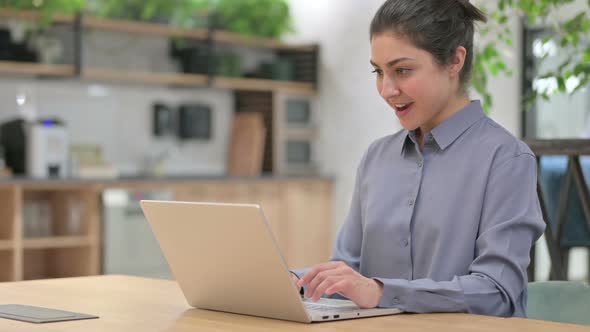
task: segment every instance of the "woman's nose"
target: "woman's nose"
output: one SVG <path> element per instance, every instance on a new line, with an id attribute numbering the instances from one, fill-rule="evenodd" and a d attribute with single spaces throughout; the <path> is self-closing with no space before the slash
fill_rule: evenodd
<path id="1" fill-rule="evenodd" d="M 393 97 L 399 96 L 401 93 L 396 83 L 393 79 L 389 78 L 388 78 L 386 74 L 383 78 L 381 89 L 380 93 L 382 97 L 386 100 Z"/>

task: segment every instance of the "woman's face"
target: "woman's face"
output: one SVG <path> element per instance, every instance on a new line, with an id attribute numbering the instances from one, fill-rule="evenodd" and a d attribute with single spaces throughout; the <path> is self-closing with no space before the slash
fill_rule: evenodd
<path id="1" fill-rule="evenodd" d="M 375 69 L 378 91 L 382 97 L 395 111 L 403 127 L 408 130 L 421 129 L 422 134 L 425 134 L 444 121 L 453 111 L 451 105 L 458 89 L 457 78 L 446 68 L 437 64 L 433 56 L 427 51 L 414 47 L 407 39 L 399 37 L 391 33 L 383 33 L 374 36 L 371 41 L 371 63 Z"/>

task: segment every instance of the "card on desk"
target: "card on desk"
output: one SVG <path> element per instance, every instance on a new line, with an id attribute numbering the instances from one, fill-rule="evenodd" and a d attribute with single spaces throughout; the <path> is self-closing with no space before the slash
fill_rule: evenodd
<path id="1" fill-rule="evenodd" d="M 99 318 L 97 316 L 52 309 L 48 308 L 14 304 L 8 304 L 4 305 L 0 305 L 0 318 L 4 318 L 28 322 L 35 323 L 42 323 L 57 322 L 75 320 Z"/>

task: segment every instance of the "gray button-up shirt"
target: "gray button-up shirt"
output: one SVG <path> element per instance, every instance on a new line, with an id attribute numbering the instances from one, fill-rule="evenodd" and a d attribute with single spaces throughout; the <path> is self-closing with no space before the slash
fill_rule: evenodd
<path id="1" fill-rule="evenodd" d="M 375 278 L 384 284 L 384 292 L 379 307 L 396 307 L 409 312 L 463 312 L 501 316 L 526 316 L 527 286 L 527 269 L 531 247 L 544 231 L 544 225 L 536 192 L 537 168 L 535 156 L 527 146 L 485 115 L 479 101 L 475 101 L 424 136 L 424 149 L 420 151 L 414 132 L 402 131 L 375 141 L 364 155 L 359 167 L 349 214 L 339 233 L 332 260 L 343 261 L 366 277 Z"/>

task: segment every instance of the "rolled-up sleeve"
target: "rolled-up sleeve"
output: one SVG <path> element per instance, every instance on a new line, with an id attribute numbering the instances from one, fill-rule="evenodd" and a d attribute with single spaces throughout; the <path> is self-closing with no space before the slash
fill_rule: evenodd
<path id="1" fill-rule="evenodd" d="M 384 284 L 384 292 L 379 307 L 396 307 L 409 312 L 423 313 L 428 312 L 463 312 L 499 316 L 526 316 L 526 297 L 527 275 L 526 270 L 530 262 L 530 249 L 543 232 L 545 226 L 543 222 L 536 190 L 537 180 L 537 169 L 535 156 L 529 153 L 520 153 L 503 162 L 491 170 L 487 183 L 476 244 L 475 258 L 471 264 L 467 275 L 456 276 L 450 281 L 434 281 L 430 279 L 405 280 L 399 279 L 375 278 Z M 340 245 L 353 255 L 355 253 L 347 248 L 354 248 L 355 240 L 344 237 L 345 242 L 353 240 L 350 244 Z"/>

